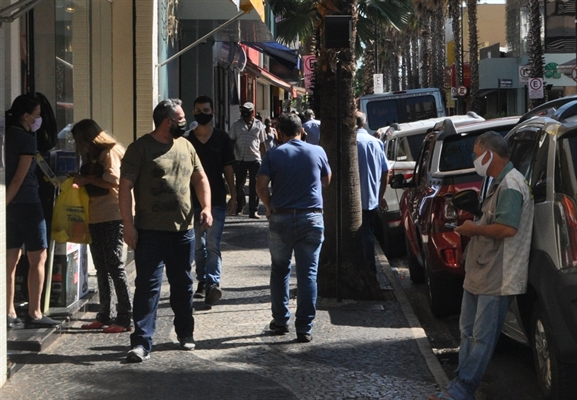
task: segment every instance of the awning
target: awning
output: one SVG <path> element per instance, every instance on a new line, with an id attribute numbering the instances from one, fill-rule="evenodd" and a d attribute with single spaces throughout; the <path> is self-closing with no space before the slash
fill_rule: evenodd
<path id="1" fill-rule="evenodd" d="M 484 97 L 489 94 L 496 91 L 498 89 L 482 89 L 484 90 L 479 90 L 476 95 L 476 97 Z"/>
<path id="2" fill-rule="evenodd" d="M 11 23 L 22 15 L 27 12 L 33 8 L 43 0 L 20 0 L 4 8 L 0 9 L 0 27 L 4 21 L 5 22 Z"/>
<path id="3" fill-rule="evenodd" d="M 186 21 L 191 24 L 190 29 L 195 30 L 195 23 L 200 26 L 201 21 L 204 30 L 208 27 L 212 30 L 166 60 L 158 64 L 158 68 L 175 59 L 192 48 L 212 37 L 215 41 L 238 42 L 242 40 L 257 41 L 274 41 L 271 32 L 264 23 L 264 4 L 262 0 L 182 0 L 179 6 L 177 18 L 181 24 Z"/>
<path id="4" fill-rule="evenodd" d="M 290 70 L 296 68 L 300 68 L 300 57 L 297 51 L 276 42 L 272 41 L 273 42 L 242 42 L 243 44 L 271 57 Z"/>
<path id="5" fill-rule="evenodd" d="M 246 65 L 244 71 L 253 75 L 263 80 L 273 86 L 281 88 L 292 93 L 292 86 L 290 83 L 286 82 L 248 60 Z"/>

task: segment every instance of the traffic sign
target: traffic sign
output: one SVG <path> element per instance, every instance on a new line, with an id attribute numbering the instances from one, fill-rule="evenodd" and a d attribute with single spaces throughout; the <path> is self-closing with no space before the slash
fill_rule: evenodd
<path id="1" fill-rule="evenodd" d="M 527 84 L 530 77 L 531 68 L 527 65 L 522 65 L 524 66 L 519 66 L 519 82 L 523 84 Z"/>
<path id="2" fill-rule="evenodd" d="M 383 87 L 383 74 L 373 74 L 373 90 L 374 94 L 379 94 L 383 93 L 384 88 Z"/>
<path id="3" fill-rule="evenodd" d="M 457 90 L 458 95 L 461 96 L 465 96 L 467 93 L 467 88 L 464 86 L 459 86 Z"/>
<path id="4" fill-rule="evenodd" d="M 529 81 L 528 85 L 529 89 L 529 98 L 532 99 L 540 99 L 544 97 L 543 88 L 543 78 L 530 78 Z"/>
<path id="5" fill-rule="evenodd" d="M 577 82 L 577 64 L 572 70 L 571 75 L 573 80 Z"/>

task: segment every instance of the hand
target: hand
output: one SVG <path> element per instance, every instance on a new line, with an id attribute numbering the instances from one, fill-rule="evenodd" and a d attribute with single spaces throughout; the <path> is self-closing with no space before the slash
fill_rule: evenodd
<path id="1" fill-rule="evenodd" d="M 385 198 L 384 197 L 380 199 L 379 205 L 379 209 L 382 211 L 388 211 L 388 204 Z"/>
<path id="2" fill-rule="evenodd" d="M 125 224 L 124 227 L 124 240 L 128 247 L 132 249 L 135 249 L 138 239 L 138 233 L 134 225 L 129 225 Z"/>
<path id="3" fill-rule="evenodd" d="M 474 222 L 470 220 L 466 220 L 463 224 L 455 228 L 454 231 L 464 236 L 472 237 L 476 235 L 477 226 Z"/>
<path id="4" fill-rule="evenodd" d="M 89 183 L 87 178 L 83 175 L 75 173 L 76 174 L 72 174 L 73 179 L 74 178 L 73 182 L 77 185 L 79 186 L 83 186 Z"/>
<path id="5" fill-rule="evenodd" d="M 200 222 L 202 229 L 206 229 L 212 226 L 213 218 L 210 209 L 203 209 L 200 214 Z"/>

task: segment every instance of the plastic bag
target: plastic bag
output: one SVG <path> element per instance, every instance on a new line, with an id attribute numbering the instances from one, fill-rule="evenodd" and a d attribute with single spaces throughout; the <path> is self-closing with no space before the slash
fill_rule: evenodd
<path id="1" fill-rule="evenodd" d="M 67 242 L 88 244 L 92 242 L 89 230 L 89 197 L 84 187 L 79 187 L 73 184 L 73 178 L 67 178 L 61 185 L 61 190 L 55 202 L 51 231 L 52 239 L 61 243 Z"/>

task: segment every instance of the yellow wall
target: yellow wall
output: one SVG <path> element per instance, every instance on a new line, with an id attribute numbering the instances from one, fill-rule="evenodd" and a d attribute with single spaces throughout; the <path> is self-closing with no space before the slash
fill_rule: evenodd
<path id="1" fill-rule="evenodd" d="M 506 13 L 505 4 L 477 4 L 477 13 L 478 19 L 477 24 L 479 49 L 499 42 L 501 47 L 507 46 L 506 37 Z M 464 28 L 465 32 L 464 41 L 465 61 L 469 61 L 469 57 L 468 52 L 469 48 L 468 41 L 469 36 L 467 8 L 465 8 L 464 18 L 465 20 Z"/>

